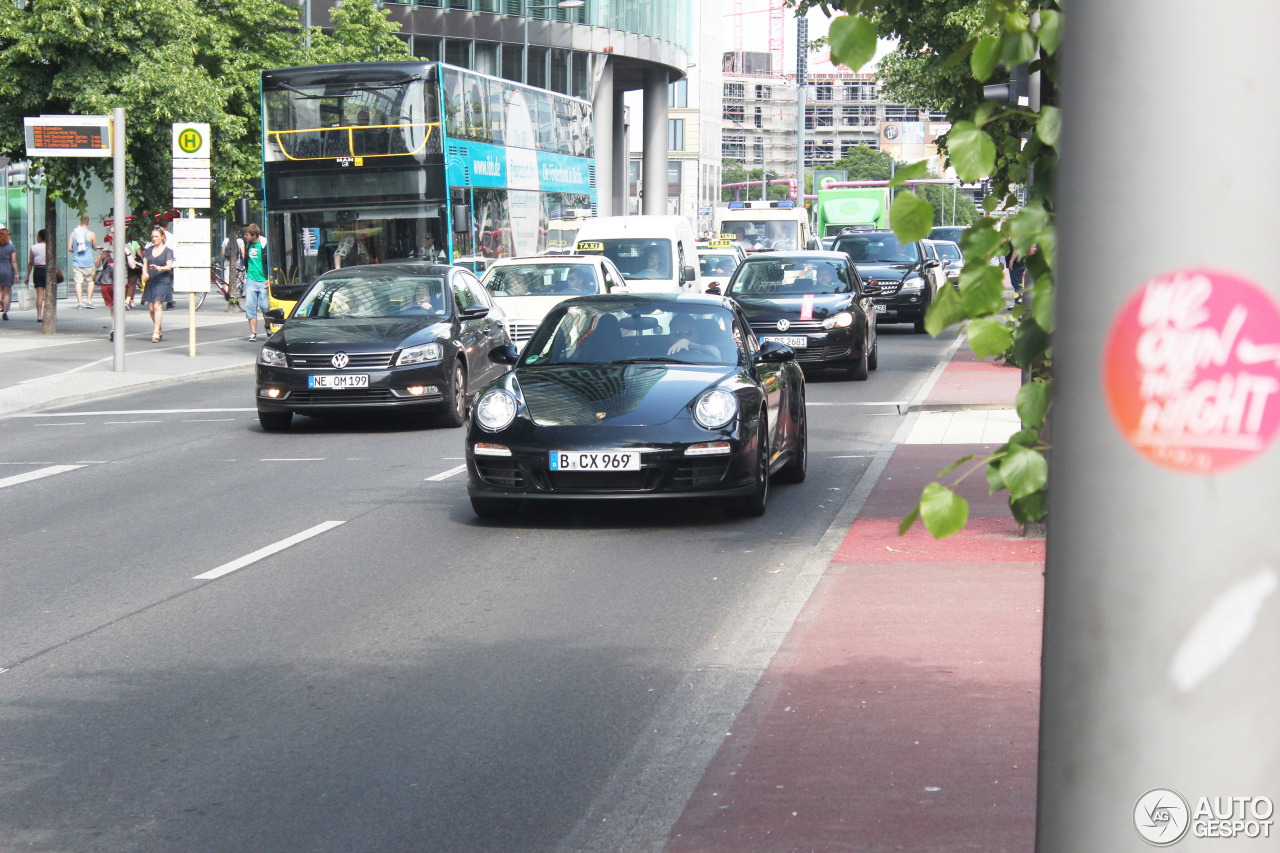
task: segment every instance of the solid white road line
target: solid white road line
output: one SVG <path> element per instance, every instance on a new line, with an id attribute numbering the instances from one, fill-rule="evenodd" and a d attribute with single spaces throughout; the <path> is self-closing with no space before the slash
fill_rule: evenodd
<path id="1" fill-rule="evenodd" d="M 313 458 L 263 458 L 258 461 L 263 462 L 291 462 L 314 461 L 325 461 L 325 458 L 319 457 L 315 457 Z"/>
<path id="2" fill-rule="evenodd" d="M 425 481 L 433 482 L 434 481 L 441 481 L 465 471 L 467 465 L 464 463 L 427 478 Z"/>
<path id="3" fill-rule="evenodd" d="M 84 465 L 77 464 L 73 465 L 55 465 L 39 469 L 22 474 L 0 479 L 0 488 L 3 488 L 63 473 L 85 467 Z"/>
<path id="4" fill-rule="evenodd" d="M 327 521 L 323 523 L 268 546 L 202 574 L 195 576 L 193 580 L 211 580 L 221 577 L 318 535 L 346 522 L 344 521 Z"/>

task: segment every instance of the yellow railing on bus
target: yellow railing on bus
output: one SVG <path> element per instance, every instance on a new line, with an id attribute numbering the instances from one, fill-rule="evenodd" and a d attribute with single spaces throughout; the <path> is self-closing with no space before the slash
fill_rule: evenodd
<path id="1" fill-rule="evenodd" d="M 430 123 L 403 123 L 399 124 L 336 126 L 287 130 L 269 130 L 268 135 L 274 138 L 276 146 L 286 158 L 293 161 L 320 160 L 346 156 L 368 158 L 416 155 L 424 150 L 433 130 L 440 127 L 439 121 Z M 390 153 L 372 153 L 356 154 L 354 150 L 355 131 L 388 130 L 401 131 L 412 128 L 425 128 L 426 132 L 420 145 L 416 149 Z M 347 153 L 327 153 L 315 156 L 293 156 L 285 145 L 285 137 L 296 134 L 319 134 L 322 142 L 328 142 L 334 135 L 346 131 Z"/>

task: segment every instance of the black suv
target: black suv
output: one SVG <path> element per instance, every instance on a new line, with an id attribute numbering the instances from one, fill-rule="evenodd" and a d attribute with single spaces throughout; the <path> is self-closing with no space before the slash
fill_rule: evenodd
<path id="1" fill-rule="evenodd" d="M 912 322 L 917 333 L 923 333 L 925 312 L 945 280 L 941 262 L 919 241 L 902 243 L 891 230 L 847 231 L 839 235 L 832 249 L 846 254 L 855 265 L 864 283 L 871 284 L 877 320 L 881 322 Z"/>

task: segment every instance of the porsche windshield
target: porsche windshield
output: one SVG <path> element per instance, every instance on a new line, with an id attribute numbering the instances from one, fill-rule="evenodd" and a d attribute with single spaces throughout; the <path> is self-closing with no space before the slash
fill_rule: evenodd
<path id="1" fill-rule="evenodd" d="M 852 292 L 852 286 L 845 264 L 833 262 L 778 258 L 750 259 L 739 268 L 737 275 L 730 285 L 729 293 L 734 295 L 772 297 L 812 294 L 835 294 Z"/>
<path id="2" fill-rule="evenodd" d="M 739 363 L 740 335 L 728 310 L 715 306 L 662 303 L 615 305 L 575 304 L 558 308 L 545 319 L 525 349 L 520 364 L 525 367 L 567 364 L 680 363 L 728 365 Z"/>
<path id="3" fill-rule="evenodd" d="M 321 319 L 423 317 L 446 318 L 449 314 L 449 303 L 443 278 L 439 276 L 394 274 L 329 275 L 316 282 L 291 316 Z"/>

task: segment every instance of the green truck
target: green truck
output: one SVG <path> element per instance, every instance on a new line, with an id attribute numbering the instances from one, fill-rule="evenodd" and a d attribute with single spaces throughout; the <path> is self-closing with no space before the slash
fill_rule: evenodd
<path id="1" fill-rule="evenodd" d="M 837 236 L 844 228 L 888 229 L 889 225 L 890 190 L 887 186 L 875 187 L 818 189 L 816 203 L 816 231 L 818 238 L 824 240 Z"/>

